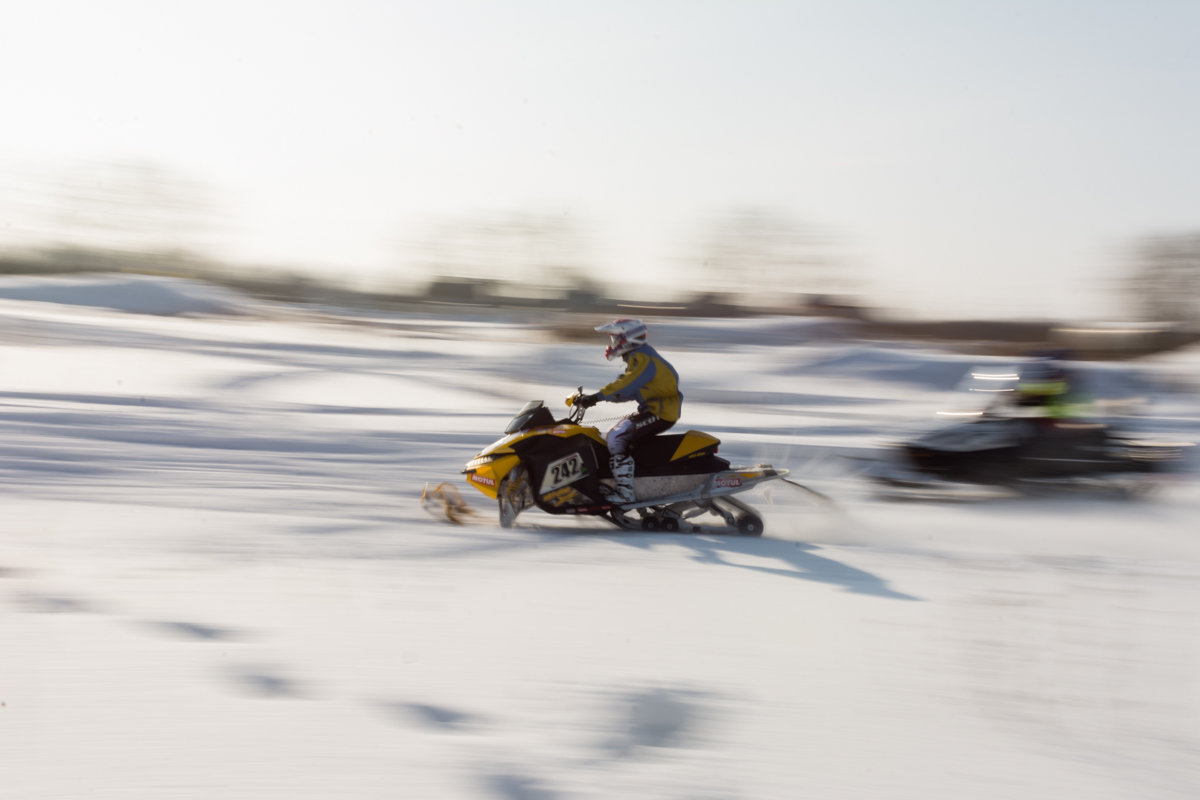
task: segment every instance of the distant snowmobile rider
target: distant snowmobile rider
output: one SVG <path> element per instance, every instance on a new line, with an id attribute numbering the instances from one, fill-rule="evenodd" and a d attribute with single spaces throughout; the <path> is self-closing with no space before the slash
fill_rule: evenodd
<path id="1" fill-rule="evenodd" d="M 680 417 L 682 397 L 678 387 L 678 373 L 648 342 L 647 328 L 641 320 L 623 318 L 595 327 L 594 331 L 610 334 L 611 344 L 604 352 L 608 361 L 619 355 L 625 362 L 625 373 L 595 393 L 573 398 L 574 403 L 583 408 L 588 408 L 600 401 L 619 402 L 638 401 L 638 409 L 620 420 L 606 435 L 615 490 L 611 493 L 605 492 L 606 500 L 615 503 L 630 503 L 636 500 L 634 488 L 634 462 L 631 452 L 637 441 L 671 428 Z"/>
<path id="2" fill-rule="evenodd" d="M 1032 360 L 1018 370 L 1019 379 L 1016 388 L 1016 405 L 1030 411 L 1036 417 L 1048 420 L 1059 420 L 1076 418 L 1084 414 L 1084 404 L 1081 400 L 1065 365 L 1056 357 L 1041 356 Z"/>

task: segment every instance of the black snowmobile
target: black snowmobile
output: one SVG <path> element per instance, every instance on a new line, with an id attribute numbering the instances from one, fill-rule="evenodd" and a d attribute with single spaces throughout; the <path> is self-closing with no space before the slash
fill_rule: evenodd
<path id="1" fill-rule="evenodd" d="M 975 396 L 983 402 L 960 404 L 953 410 L 939 412 L 940 425 L 896 444 L 889 458 L 873 463 L 865 475 L 892 496 L 933 496 L 963 492 L 972 487 L 1027 491 L 1070 489 L 1088 489 L 1134 493 L 1150 486 L 1152 478 L 1178 469 L 1190 444 L 1143 439 L 1118 432 L 1104 422 L 1082 418 L 1062 419 L 1044 416 L 1037 408 L 1026 408 L 1013 400 L 1018 378 L 1016 369 L 975 368 L 960 386 L 968 397 Z"/>

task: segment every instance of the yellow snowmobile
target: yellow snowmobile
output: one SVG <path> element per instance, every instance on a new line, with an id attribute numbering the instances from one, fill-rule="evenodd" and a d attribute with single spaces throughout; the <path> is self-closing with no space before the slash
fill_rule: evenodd
<path id="1" fill-rule="evenodd" d="M 586 409 L 573 402 L 579 393 L 567 399 L 570 410 L 566 418 L 557 421 L 541 401 L 530 401 L 508 422 L 503 437 L 482 450 L 462 469 L 468 483 L 498 502 L 500 526 L 509 528 L 522 511 L 534 505 L 546 513 L 600 516 L 622 528 L 652 531 L 726 533 L 757 537 L 763 533 L 763 520 L 751 507 L 732 496 L 765 482 L 785 477 L 788 471 L 765 465 L 734 467 L 717 455 L 719 439 L 695 429 L 676 434 L 660 434 L 643 440 L 634 446 L 636 501 L 620 505 L 606 500 L 602 487 L 611 488 L 612 480 L 605 438 L 596 427 L 582 424 Z"/>

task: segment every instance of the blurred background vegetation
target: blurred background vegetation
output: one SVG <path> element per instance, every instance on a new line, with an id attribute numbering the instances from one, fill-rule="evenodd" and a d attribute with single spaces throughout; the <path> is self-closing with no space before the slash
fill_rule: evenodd
<path id="1" fill-rule="evenodd" d="M 82 164 L 54 175 L 28 175 L 8 187 L 4 205 L 4 245 L 0 245 L 0 274 L 63 274 L 85 272 L 134 272 L 205 280 L 276 301 L 361 308 L 435 310 L 439 308 L 524 309 L 628 315 L 738 316 L 772 314 L 839 317 L 867 329 L 872 335 L 976 342 L 976 349 L 997 351 L 1064 345 L 1084 354 L 1136 355 L 1196 341 L 1200 322 L 1200 230 L 1152 234 L 1129 244 L 1127 259 L 1112 287 L 1126 313 L 1119 324 L 1080 326 L 1053 321 L 977 320 L 913 321 L 860 303 L 862 280 L 833 237 L 767 207 L 738 207 L 698 224 L 701 231 L 679 258 L 687 286 L 672 293 L 655 294 L 652 284 L 609 282 L 604 264 L 594 262 L 585 224 L 566 215 L 525 210 L 475 213 L 437 220 L 421 240 L 396 243 L 395 272 L 367 290 L 331 270 L 319 272 L 284 264 L 239 264 L 223 253 L 222 242 L 230 235 L 208 186 L 148 161 Z"/>

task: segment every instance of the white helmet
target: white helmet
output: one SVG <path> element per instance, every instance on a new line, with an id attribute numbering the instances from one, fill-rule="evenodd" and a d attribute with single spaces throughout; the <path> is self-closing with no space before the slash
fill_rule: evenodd
<path id="1" fill-rule="evenodd" d="M 621 318 L 597 327 L 595 331 L 610 334 L 611 344 L 605 351 L 606 359 L 611 360 L 617 356 L 621 356 L 639 347 L 647 344 L 648 335 L 646 326 L 640 319 Z"/>

